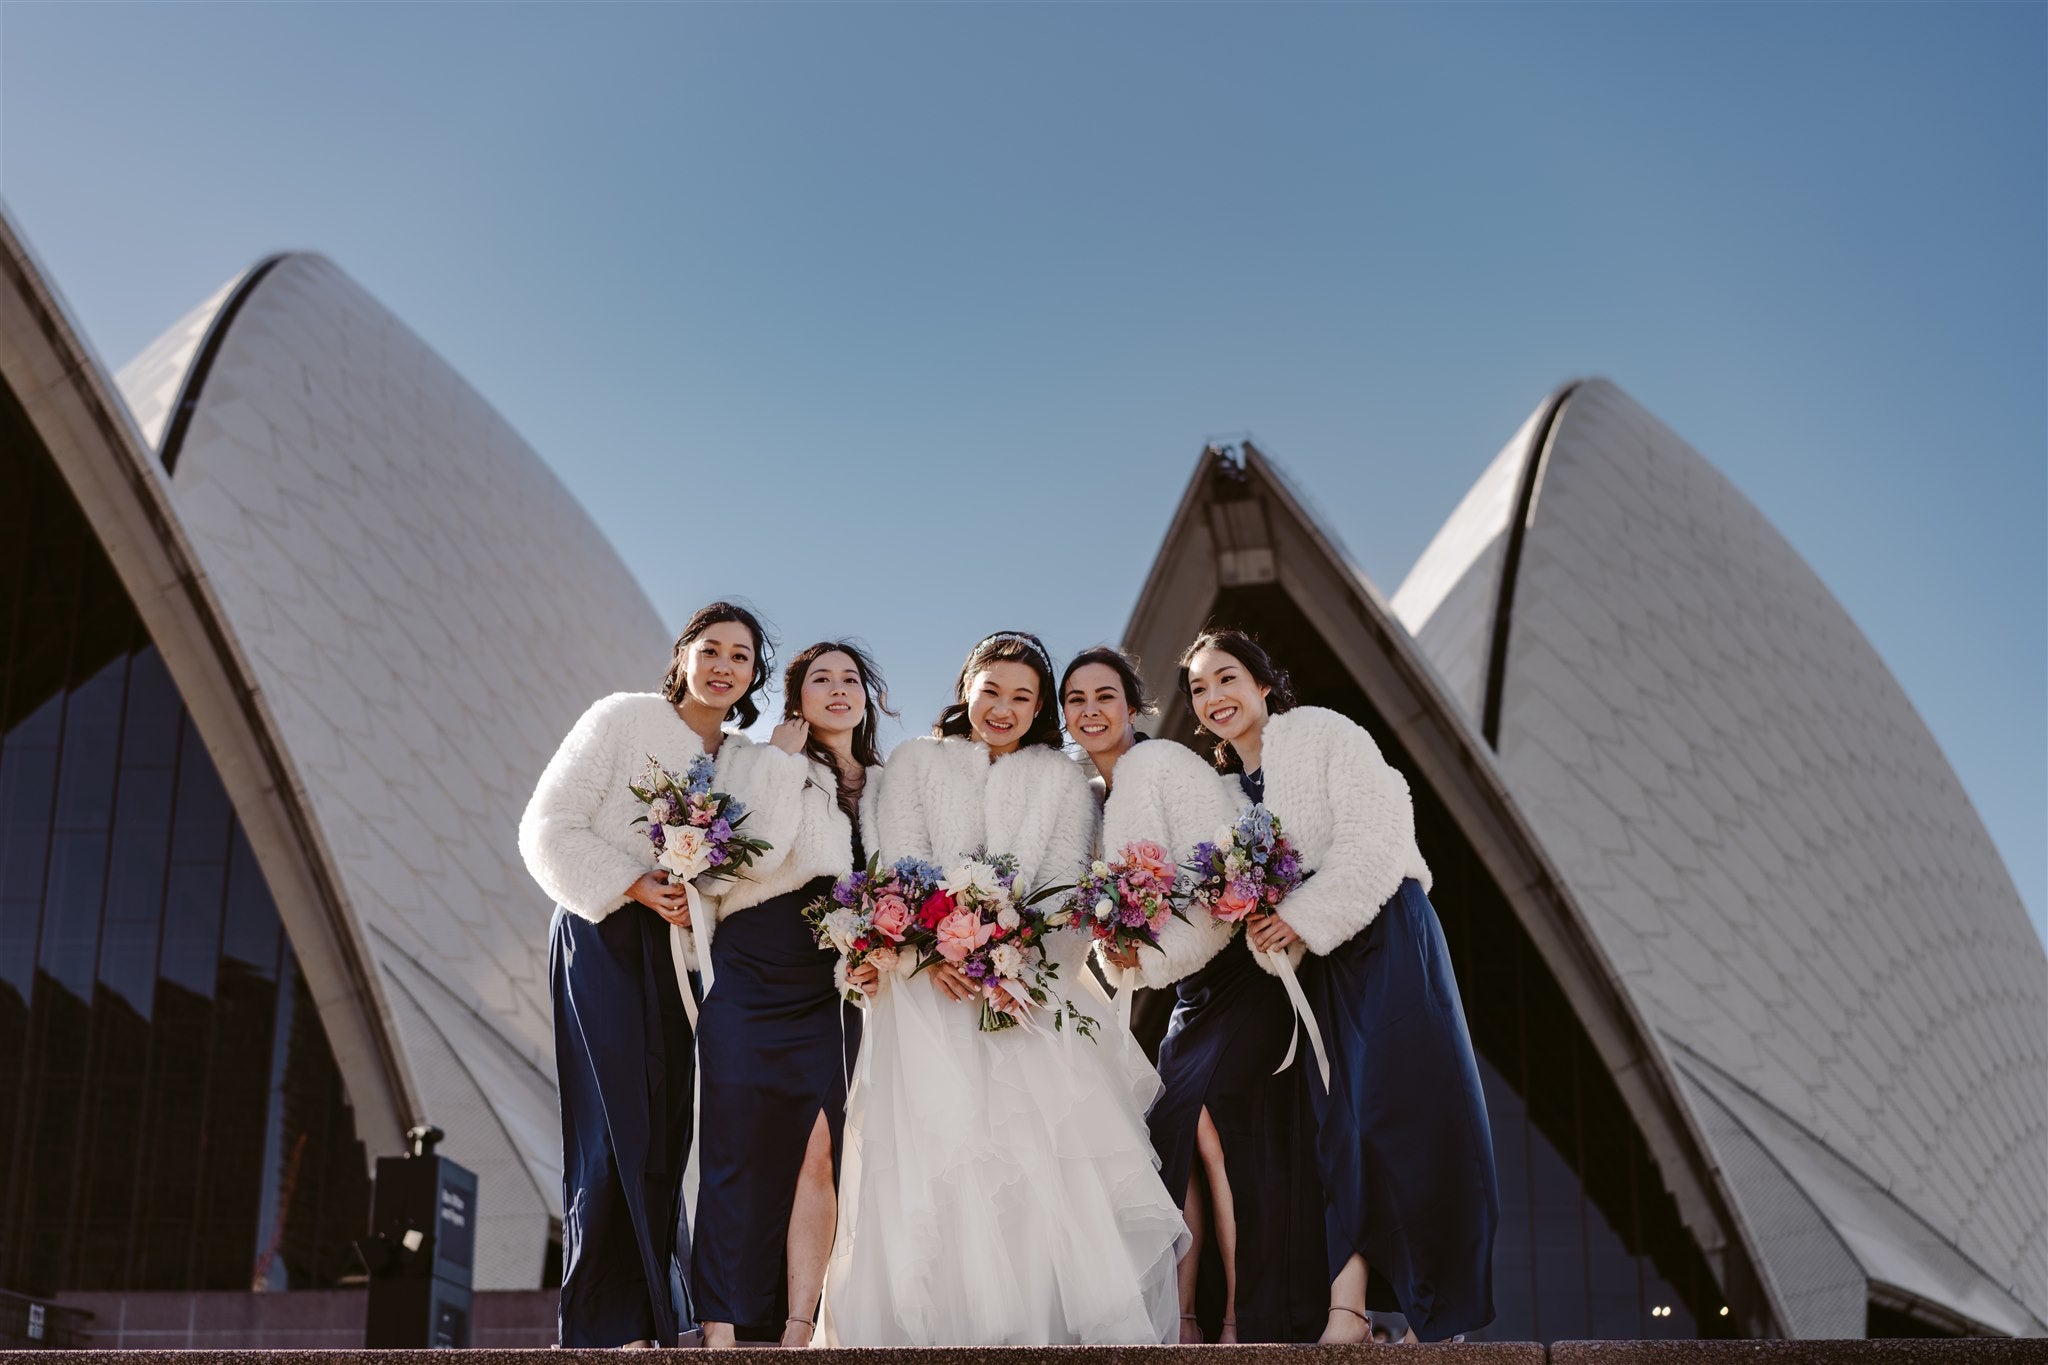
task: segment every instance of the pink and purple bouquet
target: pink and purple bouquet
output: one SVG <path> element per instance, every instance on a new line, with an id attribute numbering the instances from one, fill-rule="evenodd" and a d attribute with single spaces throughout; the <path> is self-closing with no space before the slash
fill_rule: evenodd
<path id="1" fill-rule="evenodd" d="M 734 879 L 772 844 L 740 832 L 749 815 L 745 804 L 728 794 L 711 790 L 715 767 L 712 756 L 701 754 L 691 761 L 686 777 L 680 779 L 650 755 L 647 767 L 628 788 L 648 808 L 634 823 L 646 825 L 646 833 L 656 853 L 657 866 L 668 873 L 672 883 L 689 883 L 704 875 L 716 879 Z"/>
<path id="2" fill-rule="evenodd" d="M 1158 948 L 1161 929 L 1169 917 L 1187 918 L 1182 908 L 1188 896 L 1185 880 L 1162 845 L 1148 839 L 1129 843 L 1111 860 L 1096 859 L 1064 902 L 1076 926 L 1114 951 L 1132 950 L 1141 946 Z"/>
<path id="3" fill-rule="evenodd" d="M 940 959 L 958 967 L 982 993 L 980 1030 L 992 1032 L 1033 1023 L 1037 1010 L 1050 1007 L 1055 1031 L 1071 1025 L 1080 1035 L 1093 1038 L 1097 1022 L 1054 991 L 1060 966 L 1045 953 L 1046 936 L 1071 922 L 1071 911 L 1053 899 L 1072 889 L 1065 885 L 1018 890 L 1016 858 L 982 850 L 951 869 L 920 905 L 917 920 L 932 934 L 931 952 L 919 964 L 918 971 Z"/>
<path id="4" fill-rule="evenodd" d="M 1305 879 L 1297 850 L 1282 830 L 1280 822 L 1263 804 L 1254 804 L 1215 840 L 1196 845 L 1188 870 L 1193 879 L 1188 901 L 1224 923 L 1237 924 L 1253 913 L 1270 913 Z"/>
<path id="5" fill-rule="evenodd" d="M 933 950 L 933 933 L 917 911 L 944 881 L 944 869 L 916 859 L 901 859 L 884 871 L 877 854 L 866 867 L 838 880 L 830 892 L 810 902 L 802 912 L 819 945 L 838 951 L 849 971 L 871 961 L 883 972 L 894 971 L 900 956 L 910 952 L 921 966 Z M 848 988 L 847 1001 L 859 1004 L 860 991 Z"/>

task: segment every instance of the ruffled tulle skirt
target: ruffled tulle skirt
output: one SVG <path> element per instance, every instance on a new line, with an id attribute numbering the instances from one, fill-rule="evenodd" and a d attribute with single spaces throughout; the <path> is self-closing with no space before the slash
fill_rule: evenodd
<path id="1" fill-rule="evenodd" d="M 1033 1025 L 986 1035 L 978 1031 L 979 1006 L 945 1000 L 924 976 L 892 982 L 872 1001 L 846 1123 L 838 1233 L 828 1268 L 822 1325 L 827 1345 L 873 1347 L 1163 1343 L 1178 1340 L 1176 1264 L 1188 1236 L 1179 1211 L 1164 1189 L 1143 1117 L 1159 1083 L 1134 1042 L 1118 1030 L 1109 1002 L 1078 968 L 1061 976 L 1099 1025 L 1096 1041 L 1052 1027 L 1044 1011 Z"/>

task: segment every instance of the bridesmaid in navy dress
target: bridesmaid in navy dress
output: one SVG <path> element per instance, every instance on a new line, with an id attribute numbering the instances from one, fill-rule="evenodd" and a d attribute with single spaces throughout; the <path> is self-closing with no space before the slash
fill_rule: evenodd
<path id="1" fill-rule="evenodd" d="M 1180 682 L 1201 727 L 1220 738 L 1218 766 L 1244 775 L 1248 795 L 1265 802 L 1294 844 L 1311 876 L 1271 913 L 1245 922 L 1250 947 L 1299 961 L 1304 992 L 1329 1060 L 1326 1084 L 1308 1046 L 1301 1049 L 1317 1122 L 1317 1160 L 1326 1193 L 1325 1235 L 1332 1290 L 1325 1343 L 1367 1341 L 1367 1289 L 1384 1289 L 1421 1340 L 1441 1341 L 1492 1321 L 1491 1256 L 1499 1209 L 1490 1132 L 1475 1059 L 1442 929 L 1426 894 L 1431 875 L 1415 841 L 1413 802 L 1405 778 L 1384 761 L 1371 737 L 1347 717 L 1318 707 L 1289 708 L 1285 675 L 1253 639 L 1238 631 L 1207 631 L 1183 655 Z"/>
<path id="2" fill-rule="evenodd" d="M 1165 1184 L 1185 1214 L 1195 1241 L 1181 1264 L 1181 1342 L 1301 1342 L 1314 1340 L 1325 1324 L 1328 1299 L 1322 1191 L 1315 1154 L 1315 1125 L 1303 1067 L 1274 1071 L 1286 1053 L 1294 1017 L 1278 979 L 1258 965 L 1239 933 L 1205 919 L 1167 921 L 1158 951 L 1101 955 L 1122 989 L 1155 988 L 1172 1001 L 1172 1016 L 1157 1056 L 1163 1090 L 1147 1118 Z M 1180 743 L 1156 742 L 1122 752 L 1109 785 L 1101 857 L 1113 856 L 1132 840 L 1152 840 L 1183 864 L 1197 842 L 1214 839 L 1250 798 Z M 1144 710 L 1143 689 L 1129 661 L 1111 651 L 1092 651 L 1075 662 L 1064 690 L 1069 730 L 1095 756 L 1087 723 L 1092 715 L 1123 719 L 1133 696 Z"/>
<path id="3" fill-rule="evenodd" d="M 785 715 L 770 744 L 739 753 L 721 778 L 750 811 L 746 832 L 772 843 L 740 881 L 718 896 L 709 953 L 713 971 L 698 1026 L 701 1085 L 700 1177 L 691 1283 L 707 1347 L 733 1345 L 740 1328 L 790 1346 L 808 1346 L 836 1225 L 836 1192 L 847 1088 L 860 1038 L 860 1011 L 844 1003 L 845 980 L 834 978 L 838 955 L 817 945 L 801 909 L 866 860 L 862 813 L 880 770 L 874 742 L 878 715 L 887 705 L 881 679 L 863 651 L 848 642 L 824 642 L 796 655 L 785 675 Z"/>
<path id="4" fill-rule="evenodd" d="M 655 869 L 653 848 L 634 820 L 646 810 L 627 788 L 651 758 L 680 775 L 707 752 L 723 763 L 750 742 L 721 728 L 730 713 L 750 725 L 768 676 L 767 639 L 759 621 L 746 609 L 722 601 L 698 610 L 679 637 L 661 693 L 616 693 L 593 704 L 565 739 L 540 779 L 519 827 L 520 850 L 534 879 L 558 902 L 551 928 L 549 962 L 564 1153 L 563 1271 L 558 1316 L 563 1347 L 672 1346 L 691 1314 L 680 1270 L 690 1257 L 680 1189 L 691 1132 L 692 1031 L 670 944 L 672 927 L 692 928 L 686 888 Z"/>

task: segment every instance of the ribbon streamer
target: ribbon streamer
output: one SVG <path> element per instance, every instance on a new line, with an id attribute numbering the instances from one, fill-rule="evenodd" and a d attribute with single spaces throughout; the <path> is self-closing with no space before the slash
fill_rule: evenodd
<path id="1" fill-rule="evenodd" d="M 1268 960 L 1281 980 L 1301 1025 L 1307 1032 L 1325 1090 L 1329 1088 L 1330 1068 L 1322 1035 L 1286 951 L 1270 952 L 1260 953 Z M 1284 1072 L 1295 1060 L 1301 1028 L 1291 1031 L 1287 1054 L 1273 1074 Z"/>
<path id="2" fill-rule="evenodd" d="M 693 930 L 671 922 L 669 939 L 672 960 L 686 1015 L 694 1036 L 698 1019 L 698 1007 L 688 980 L 688 959 L 695 945 L 695 935 Z M 704 911 L 702 898 L 694 884 L 686 882 L 684 886 L 692 924 L 698 923 Z M 712 983 L 712 970 L 708 953 L 699 954 L 703 986 L 707 995 Z"/>
<path id="3" fill-rule="evenodd" d="M 1135 987 L 1130 980 L 1136 976 L 1136 972 L 1126 973 L 1124 984 L 1119 986 L 1116 996 L 1117 1021 L 1127 1034 L 1130 1030 Z"/>

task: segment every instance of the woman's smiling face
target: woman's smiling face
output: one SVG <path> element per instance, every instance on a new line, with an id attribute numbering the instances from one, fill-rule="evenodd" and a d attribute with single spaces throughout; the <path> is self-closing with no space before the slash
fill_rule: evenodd
<path id="1" fill-rule="evenodd" d="M 966 697 L 971 736 L 987 745 L 993 754 L 1000 755 L 1015 750 L 1042 706 L 1036 672 L 1023 662 L 999 661 L 978 670 L 969 680 Z"/>
<path id="2" fill-rule="evenodd" d="M 1232 745 L 1258 731 L 1269 717 L 1265 698 L 1271 689 L 1257 683 L 1241 661 L 1221 648 L 1208 648 L 1197 653 L 1188 663 L 1188 695 L 1199 724 L 1211 733 Z"/>
<path id="3" fill-rule="evenodd" d="M 684 680 L 687 697 L 722 714 L 744 695 L 754 679 L 757 651 L 754 635 L 745 624 L 735 621 L 716 622 L 684 646 Z"/>
<path id="4" fill-rule="evenodd" d="M 862 674 L 856 661 L 844 652 L 833 650 L 821 655 L 811 663 L 802 682 L 800 708 L 802 717 L 816 733 L 846 733 L 857 729 L 866 716 L 866 696 Z"/>
<path id="5" fill-rule="evenodd" d="M 1121 677 L 1114 668 L 1102 663 L 1089 663 L 1076 668 L 1068 679 L 1062 698 L 1062 705 L 1067 731 L 1081 748 L 1092 754 L 1116 750 L 1123 742 L 1132 725 L 1132 715 Z"/>

